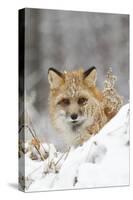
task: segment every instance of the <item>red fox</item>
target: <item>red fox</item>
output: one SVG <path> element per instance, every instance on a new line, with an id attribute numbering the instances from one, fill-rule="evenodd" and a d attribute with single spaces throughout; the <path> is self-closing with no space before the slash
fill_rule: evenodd
<path id="1" fill-rule="evenodd" d="M 96 68 L 92 67 L 85 72 L 81 69 L 69 72 L 64 72 L 62 73 L 51 67 L 48 71 L 48 78 L 50 86 L 49 105 L 49 109 L 50 113 L 51 121 L 53 125 L 64 137 L 65 141 L 68 146 L 74 145 L 75 146 L 83 144 L 83 142 L 89 139 L 93 135 L 97 133 L 118 111 L 122 105 L 122 101 L 120 96 L 115 91 L 113 98 L 115 101 L 115 107 L 112 106 L 109 95 L 104 95 L 104 92 L 99 90 L 96 86 L 96 81 L 97 77 Z"/>

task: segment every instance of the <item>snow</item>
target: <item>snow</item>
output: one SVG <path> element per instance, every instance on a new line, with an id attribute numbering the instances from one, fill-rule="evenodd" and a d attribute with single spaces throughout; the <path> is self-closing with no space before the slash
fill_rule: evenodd
<path id="1" fill-rule="evenodd" d="M 49 144 L 49 156 L 46 160 L 42 161 L 34 161 L 30 159 L 28 153 L 25 154 L 25 177 L 32 181 L 26 183 L 25 192 L 35 191 L 39 191 L 63 189 L 86 188 L 102 187 L 113 186 L 122 186 L 129 185 L 129 104 L 125 104 L 120 110 L 116 116 L 111 120 L 101 129 L 99 133 L 92 137 L 86 142 L 83 145 L 76 148 L 72 147 L 69 151 L 65 153 L 57 152 L 53 144 Z"/>

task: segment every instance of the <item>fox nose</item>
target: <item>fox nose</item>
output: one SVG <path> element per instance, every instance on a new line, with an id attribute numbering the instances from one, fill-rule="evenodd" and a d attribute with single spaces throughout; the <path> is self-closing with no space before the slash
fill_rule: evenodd
<path id="1" fill-rule="evenodd" d="M 73 113 L 71 116 L 72 120 L 76 120 L 78 116 L 76 113 Z"/>

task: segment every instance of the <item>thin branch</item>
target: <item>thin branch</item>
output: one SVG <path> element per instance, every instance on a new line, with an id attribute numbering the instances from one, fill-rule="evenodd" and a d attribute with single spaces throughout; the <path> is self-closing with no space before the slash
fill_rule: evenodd
<path id="1" fill-rule="evenodd" d="M 22 125 L 19 130 L 19 133 L 22 129 L 23 128 L 27 128 L 30 132 L 32 136 L 37 142 L 38 144 L 39 141 L 37 137 L 33 132 L 31 128 L 27 125 Z M 39 154 L 41 158 L 41 160 L 45 160 L 44 156 L 42 154 L 36 146 L 35 144 L 34 146 Z M 46 153 L 46 152 L 45 151 L 45 153 Z"/>

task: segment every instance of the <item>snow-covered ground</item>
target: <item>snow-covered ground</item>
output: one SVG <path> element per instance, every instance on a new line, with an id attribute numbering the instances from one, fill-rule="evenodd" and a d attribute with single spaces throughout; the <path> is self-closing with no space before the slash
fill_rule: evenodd
<path id="1" fill-rule="evenodd" d="M 129 122 L 129 104 L 124 105 L 116 116 L 102 128 L 100 132 L 82 145 L 75 149 L 72 147 L 69 151 L 65 153 L 57 152 L 53 144 L 44 144 L 44 147 L 49 154 L 49 156 L 46 160 L 42 161 L 34 161 L 29 158 L 29 153 L 25 154 L 25 192 L 34 191 L 39 191 L 52 190 L 63 189 L 86 188 L 102 187 L 113 186 L 123 186 L 129 184 Z"/>

